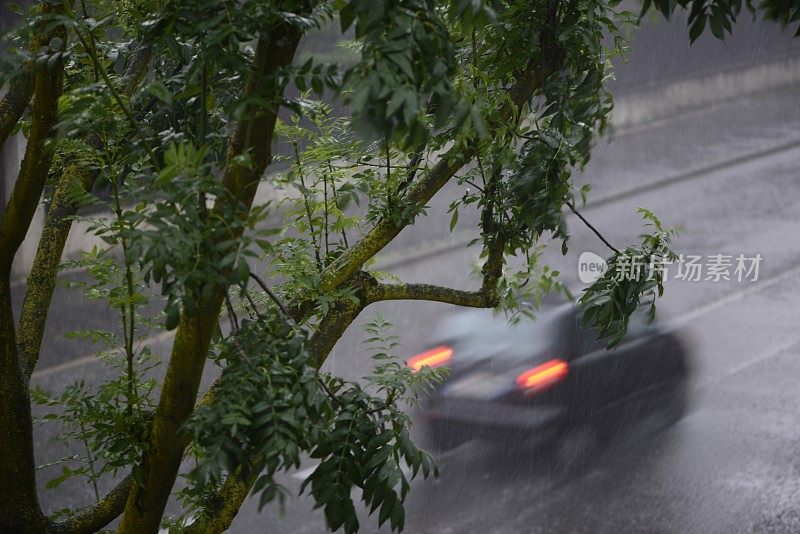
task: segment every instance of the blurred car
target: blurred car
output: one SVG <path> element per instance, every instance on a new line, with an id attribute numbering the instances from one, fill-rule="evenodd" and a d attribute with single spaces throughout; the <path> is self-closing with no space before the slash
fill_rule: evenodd
<path id="1" fill-rule="evenodd" d="M 459 313 L 446 319 L 438 330 L 438 342 L 430 349 L 407 360 L 407 365 L 416 370 L 426 366 L 448 366 L 452 369 L 448 380 L 421 405 L 417 420 L 423 431 L 423 440 L 430 449 L 448 450 L 468 440 L 479 438 L 497 441 L 515 439 L 537 446 L 548 447 L 559 445 L 563 454 L 586 455 L 587 443 L 600 443 L 609 438 L 625 424 L 656 413 L 673 421 L 683 410 L 684 389 L 689 370 L 686 347 L 678 336 L 661 330 L 654 324 L 648 324 L 643 310 L 632 315 L 626 336 L 616 348 L 607 351 L 604 342 L 597 340 L 595 331 L 582 323 L 577 305 L 568 304 L 540 312 L 535 321 L 523 321 L 512 327 L 503 315 L 493 316 L 491 311 L 475 310 Z"/>

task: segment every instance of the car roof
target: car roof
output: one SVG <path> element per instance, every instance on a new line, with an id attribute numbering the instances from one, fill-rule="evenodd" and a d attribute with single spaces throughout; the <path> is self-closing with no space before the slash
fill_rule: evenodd
<path id="1" fill-rule="evenodd" d="M 435 339 L 439 342 L 457 347 L 460 359 L 470 360 L 483 358 L 492 354 L 501 354 L 507 358 L 524 359 L 549 350 L 570 338 L 574 338 L 587 350 L 593 346 L 601 347 L 605 344 L 597 340 L 596 334 L 593 329 L 582 324 L 579 307 L 574 303 L 546 307 L 536 312 L 533 320 L 523 318 L 516 324 L 510 324 L 507 314 L 481 309 L 462 310 L 447 316 L 442 320 L 435 331 Z M 644 335 L 653 329 L 653 325 L 647 322 L 647 306 L 641 306 L 630 318 L 626 338 L 630 339 Z"/>
<path id="2" fill-rule="evenodd" d="M 459 357 L 465 359 L 482 358 L 489 354 L 502 354 L 507 357 L 518 358 L 529 358 L 531 354 L 547 348 L 563 334 L 563 326 L 566 321 L 577 320 L 577 307 L 571 303 L 557 307 L 544 309 L 536 313 L 535 320 L 523 319 L 516 324 L 509 324 L 509 318 L 503 313 L 495 313 L 491 310 L 468 310 L 450 315 L 442 321 L 436 331 L 436 340 L 458 346 Z"/>

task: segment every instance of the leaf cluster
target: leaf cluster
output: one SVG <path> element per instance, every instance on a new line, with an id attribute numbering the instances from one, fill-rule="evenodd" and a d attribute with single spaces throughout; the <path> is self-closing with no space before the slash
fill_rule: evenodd
<path id="1" fill-rule="evenodd" d="M 741 14 L 744 6 L 754 17 L 758 9 L 763 11 L 766 18 L 777 21 L 785 27 L 800 21 L 800 5 L 792 0 L 644 0 L 642 7 L 641 15 L 645 14 L 653 7 L 666 17 L 670 17 L 678 6 L 688 11 L 688 20 L 690 41 L 694 42 L 704 31 L 708 26 L 715 38 L 722 39 L 733 31 L 733 26 Z M 795 31 L 795 36 L 800 36 L 800 24 Z"/>
<path id="2" fill-rule="evenodd" d="M 366 378 L 366 387 L 328 374 L 319 374 L 309 361 L 305 333 L 291 324 L 248 319 L 222 343 L 219 361 L 224 367 L 211 401 L 198 407 L 186 425 L 193 437 L 197 463 L 189 475 L 191 487 L 183 491 L 184 503 L 203 511 L 226 477 L 233 473 L 245 480 L 254 479 L 253 494 L 258 495 L 261 506 L 277 498 L 283 500 L 286 491 L 275 480 L 276 472 L 299 467 L 303 452 L 320 463 L 302 486 L 301 492 L 308 488 L 318 507 L 323 507 L 329 528 L 355 532 L 358 528 L 358 520 L 351 494 L 352 489 L 360 487 L 363 501 L 374 511 L 380 508 L 378 518 L 380 525 L 388 520 L 396 531 L 402 529 L 404 521 L 403 502 L 410 488 L 408 476 L 400 469 L 404 462 L 410 466 L 413 478 L 420 469 L 425 477 L 437 472 L 430 457 L 414 445 L 408 435 L 409 419 L 400 406 L 444 378 L 443 371 L 427 369 L 415 374 L 389 353 L 395 342 L 393 337 L 384 335 L 389 323 L 380 318 L 366 328 L 372 334 L 371 342 L 378 343 L 374 373 Z"/>
<path id="3" fill-rule="evenodd" d="M 602 277 L 585 290 L 580 300 L 584 322 L 597 330 L 599 339 L 607 338 L 607 348 L 615 347 L 626 333 L 629 319 L 640 305 L 648 306 L 647 318 L 651 322 L 655 316 L 655 299 L 663 294 L 664 273 L 663 262 L 675 261 L 676 256 L 669 246 L 680 230 L 673 228 L 664 228 L 660 220 L 651 212 L 643 208 L 639 208 L 639 212 L 652 232 L 641 235 L 642 241 L 641 246 L 630 246 L 612 255 L 607 261 L 608 268 Z"/>

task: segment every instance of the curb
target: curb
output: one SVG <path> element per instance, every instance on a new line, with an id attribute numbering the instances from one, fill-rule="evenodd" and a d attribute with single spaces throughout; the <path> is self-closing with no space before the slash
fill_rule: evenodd
<path id="1" fill-rule="evenodd" d="M 633 132 L 638 126 L 670 118 L 725 101 L 771 91 L 800 83 L 800 59 L 726 70 L 690 79 L 686 79 L 653 87 L 648 86 L 629 94 L 624 94 L 616 99 L 610 120 L 617 136 Z M 62 258 L 77 259 L 81 252 L 95 244 L 101 245 L 99 238 L 89 235 L 85 224 L 77 223 L 68 238 Z M 14 277 L 24 274 L 33 258 L 20 258 L 15 262 Z M 273 188 L 262 185 L 257 194 L 258 201 L 264 201 L 275 196 Z"/>
<path id="2" fill-rule="evenodd" d="M 642 123 L 666 118 L 722 101 L 774 90 L 800 82 L 800 59 L 757 65 L 734 70 L 727 70 L 695 78 L 644 89 L 615 99 L 611 123 L 617 129 L 630 128 Z"/>

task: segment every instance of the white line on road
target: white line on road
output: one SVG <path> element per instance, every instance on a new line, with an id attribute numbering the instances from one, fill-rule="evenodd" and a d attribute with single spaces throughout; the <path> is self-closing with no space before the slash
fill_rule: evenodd
<path id="1" fill-rule="evenodd" d="M 698 307 L 692 311 L 665 323 L 664 330 L 671 331 L 679 329 L 687 325 L 696 319 L 736 301 L 740 300 L 749 295 L 757 293 L 800 275 L 800 266 L 796 266 L 785 270 L 776 275 L 752 283 L 741 290 L 732 292 Z"/>
<path id="2" fill-rule="evenodd" d="M 639 194 L 661 188 L 671 184 L 697 178 L 720 170 L 794 149 L 800 148 L 800 140 L 794 140 L 767 149 L 744 154 L 732 159 L 719 162 L 628 189 L 598 197 L 592 202 L 586 203 L 585 211 Z M 419 254 L 397 253 L 391 253 L 376 262 L 376 268 L 387 269 L 417 262 L 445 252 L 464 247 L 475 235 L 465 233 L 464 237 L 451 238 L 432 247 Z M 70 369 L 97 361 L 96 354 L 90 354 L 73 360 L 38 370 L 33 373 L 32 378 L 42 378 L 64 370 Z M 728 300 L 721 302 L 714 301 L 695 310 L 680 320 L 687 321 L 708 311 L 709 306 L 715 308 L 727 304 Z M 757 291 L 764 287 L 763 283 L 729 295 L 724 298 L 736 300 L 753 291 Z M 144 339 L 144 343 L 153 343 L 163 340 L 173 334 L 172 332 L 163 332 L 152 337 Z M 790 275 L 800 273 L 800 267 L 779 275 L 780 280 L 773 280 L 770 284 L 779 282 Z"/>
<path id="3" fill-rule="evenodd" d="M 800 265 L 783 271 L 778 274 L 768 278 L 764 278 L 759 282 L 755 282 L 738 291 L 732 292 L 698 307 L 686 314 L 665 323 L 664 330 L 669 331 L 680 329 L 700 317 L 722 307 L 739 300 L 751 294 L 757 293 L 782 282 L 800 275 Z M 100 362 L 96 354 L 90 354 L 70 361 L 45 368 L 34 372 L 32 378 L 40 379 L 63 371 L 90 364 Z M 174 334 L 173 332 L 163 332 L 142 341 L 149 344 L 165 340 Z M 583 288 L 574 289 L 573 294 L 578 294 Z"/>
<path id="4" fill-rule="evenodd" d="M 310 467 L 303 469 L 292 474 L 291 477 L 300 480 L 305 480 L 315 471 L 319 464 L 320 463 L 316 463 Z"/>
<path id="5" fill-rule="evenodd" d="M 733 158 L 695 168 L 650 182 L 646 182 L 631 188 L 615 191 L 589 199 L 582 212 L 589 212 L 601 206 L 666 187 L 670 185 L 699 178 L 710 174 L 746 163 L 800 148 L 800 139 L 795 139 L 769 148 L 748 152 Z M 468 243 L 477 237 L 473 231 L 463 231 L 451 235 L 447 238 L 431 242 L 426 246 L 416 247 L 417 251 L 413 252 L 406 250 L 392 251 L 376 258 L 375 269 L 386 269 L 409 264 L 441 254 L 466 247 Z"/>
<path id="6" fill-rule="evenodd" d="M 291 477 L 299 480 L 304 481 L 314 472 L 319 465 L 319 462 L 315 462 L 314 465 L 296 472 L 291 475 Z M 401 466 L 401 470 L 406 477 L 410 478 L 412 474 L 412 471 L 410 467 L 404 463 Z"/>
<path id="7" fill-rule="evenodd" d="M 44 378 L 63 371 L 89 364 L 98 363 L 100 360 L 95 352 L 66 362 L 43 368 L 32 373 L 32 378 L 39 379 Z M 165 331 L 141 340 L 140 343 L 151 345 L 167 339 L 175 334 L 173 331 Z"/>
<path id="8" fill-rule="evenodd" d="M 738 364 L 730 368 L 725 372 L 717 374 L 713 377 L 705 379 L 698 384 L 698 388 L 706 387 L 723 381 L 741 372 L 779 356 L 786 351 L 800 343 L 800 338 L 794 338 L 788 342 L 782 343 L 765 353 L 757 357 Z"/>

